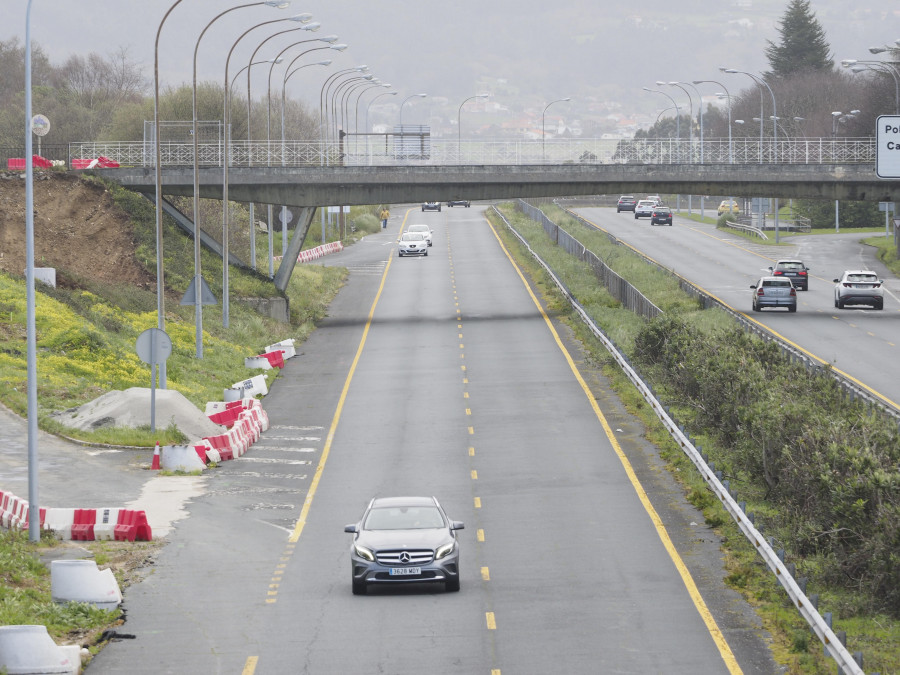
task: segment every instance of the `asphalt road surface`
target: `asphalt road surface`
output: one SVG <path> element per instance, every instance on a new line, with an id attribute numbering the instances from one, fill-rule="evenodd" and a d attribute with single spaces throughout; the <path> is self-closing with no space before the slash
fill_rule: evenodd
<path id="1" fill-rule="evenodd" d="M 850 377 L 873 394 L 900 410 L 900 345 L 897 338 L 900 327 L 900 281 L 878 260 L 873 247 L 859 243 L 864 238 L 875 235 L 844 230 L 838 234 L 779 236 L 780 246 L 758 243 L 676 215 L 673 226 L 651 226 L 648 219 L 635 219 L 629 211 L 617 214 L 613 208 L 577 208 L 580 215 L 723 301 L 752 320 L 761 323 L 806 352 Z M 775 261 L 783 258 L 801 258 L 812 271 L 808 291 L 798 291 L 798 308 L 795 314 L 781 308 L 752 313 L 750 285 L 766 274 Z M 850 268 L 873 270 L 885 281 L 884 310 L 878 311 L 866 306 L 849 306 L 842 310 L 834 307 L 834 279 Z"/>
<path id="2" fill-rule="evenodd" d="M 263 401 L 272 426 L 244 457 L 207 472 L 206 490 L 186 506 L 190 516 L 177 522 L 148 577 L 126 591 L 127 620 L 116 639 L 89 665 L 89 673 L 457 673 L 495 675 L 566 673 L 771 673 L 776 671 L 757 617 L 741 598 L 724 587 L 719 541 L 689 504 L 642 436 L 643 429 L 586 363 L 566 330 L 549 319 L 477 206 L 424 214 L 414 205 L 408 212 L 396 206 L 389 228 L 325 260 L 325 264 L 347 266 L 351 275 L 321 325 L 290 362 Z M 446 594 L 440 584 L 371 589 L 367 596 L 351 595 L 348 534 L 342 528 L 357 521 L 370 497 L 402 494 L 436 495 L 452 519 L 461 521 L 461 592 Z M 433 224 L 434 245 L 426 258 L 396 258 L 396 241 L 400 227 L 416 222 Z"/>

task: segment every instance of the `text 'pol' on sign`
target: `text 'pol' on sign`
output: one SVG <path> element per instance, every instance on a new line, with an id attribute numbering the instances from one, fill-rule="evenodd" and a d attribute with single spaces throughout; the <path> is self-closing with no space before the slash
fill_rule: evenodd
<path id="1" fill-rule="evenodd" d="M 879 178 L 900 178 L 900 115 L 886 116 L 877 117 L 876 126 L 876 173 Z"/>

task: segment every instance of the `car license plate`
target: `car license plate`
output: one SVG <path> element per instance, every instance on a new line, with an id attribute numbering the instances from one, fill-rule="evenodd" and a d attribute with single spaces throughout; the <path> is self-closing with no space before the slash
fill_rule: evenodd
<path id="1" fill-rule="evenodd" d="M 392 576 L 419 575 L 421 574 L 421 567 L 404 567 L 402 568 L 390 568 L 389 574 Z"/>

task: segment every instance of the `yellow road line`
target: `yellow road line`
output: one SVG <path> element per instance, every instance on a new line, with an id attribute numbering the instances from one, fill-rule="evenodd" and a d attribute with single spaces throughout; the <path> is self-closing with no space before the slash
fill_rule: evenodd
<path id="1" fill-rule="evenodd" d="M 246 660 L 245 665 L 242 671 L 242 675 L 253 675 L 255 671 L 258 661 L 258 656 L 251 656 Z"/>
<path id="2" fill-rule="evenodd" d="M 735 657 L 704 601 L 689 571 L 677 551 L 661 519 L 655 510 L 601 410 L 594 396 L 543 308 L 531 289 L 523 274 L 504 245 L 493 225 L 489 223 L 490 227 L 502 249 L 521 280 L 541 315 L 602 426 L 629 479 L 677 570 L 695 606 L 717 647 L 730 673 L 736 675 L 743 673 Z"/>
<path id="3" fill-rule="evenodd" d="M 350 385 L 368 336 L 375 310 L 384 288 L 387 276 L 394 257 L 390 256 L 384 270 L 376 296 L 371 306 L 359 345 L 342 389 L 334 416 L 327 435 L 323 450 L 298 520 L 289 539 L 290 543 L 298 541 L 305 526 L 309 511 L 326 464 Z M 402 232 L 411 209 L 405 213 L 401 228 Z"/>

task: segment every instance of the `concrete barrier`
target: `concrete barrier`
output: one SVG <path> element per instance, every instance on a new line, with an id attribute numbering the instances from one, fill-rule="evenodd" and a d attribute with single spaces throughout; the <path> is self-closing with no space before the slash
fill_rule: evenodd
<path id="1" fill-rule="evenodd" d="M 206 469 L 206 465 L 199 457 L 193 446 L 177 445 L 161 446 L 161 465 L 162 469 L 170 471 L 181 471 L 189 473 L 194 471 Z"/>
<path id="2" fill-rule="evenodd" d="M 45 626 L 18 626 L 0 626 L 0 669 L 11 675 L 54 674 L 77 675 L 81 669 L 81 649 L 78 645 L 58 646 L 49 635 Z"/>
<path id="3" fill-rule="evenodd" d="M 91 560 L 53 560 L 50 565 L 51 579 L 51 597 L 54 602 L 62 604 L 69 602 L 81 602 L 90 604 L 102 610 L 114 610 L 122 601 L 122 595 L 117 581 L 111 569 L 99 570 L 95 561 Z"/>

